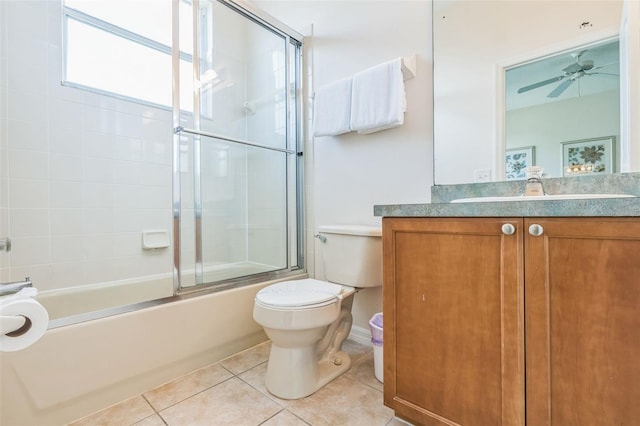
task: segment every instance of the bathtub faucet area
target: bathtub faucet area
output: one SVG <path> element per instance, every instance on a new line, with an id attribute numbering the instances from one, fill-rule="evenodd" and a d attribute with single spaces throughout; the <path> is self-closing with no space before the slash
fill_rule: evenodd
<path id="1" fill-rule="evenodd" d="M 0 296 L 5 296 L 11 294 L 17 293 L 24 288 L 33 286 L 30 278 L 26 277 L 24 281 L 20 281 L 4 283 L 0 283 Z"/>

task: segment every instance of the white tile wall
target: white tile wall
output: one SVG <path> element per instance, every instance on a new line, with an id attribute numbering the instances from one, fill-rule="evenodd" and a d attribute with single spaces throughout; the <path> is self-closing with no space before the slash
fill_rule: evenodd
<path id="1" fill-rule="evenodd" d="M 141 234 L 144 229 L 172 229 L 172 127 L 171 112 L 61 85 L 62 75 L 61 2 L 57 0 L 6 2 L 0 0 L 2 11 L 2 47 L 0 54 L 0 117 L 4 136 L 0 151 L 0 231 L 10 233 L 16 242 L 10 255 L 0 254 L 0 277 L 30 275 L 41 291 L 172 272 L 172 250 L 144 251 L 141 247 Z M 227 176 L 214 181 L 215 196 L 204 194 L 206 228 L 215 238 L 205 240 L 205 252 L 213 263 L 247 260 L 247 229 L 242 227 L 248 208 L 257 209 L 250 219 L 254 228 L 249 236 L 256 247 L 265 247 L 263 255 L 255 255 L 253 261 L 281 264 L 286 242 L 282 239 L 284 183 L 281 160 L 271 164 L 263 159 L 252 164 L 253 176 L 247 176 L 247 163 L 252 160 L 243 149 L 229 150 Z M 247 66 L 233 58 L 244 46 L 222 46 L 227 52 L 218 52 L 227 63 L 227 75 L 235 79 L 235 85 L 218 93 L 218 102 L 214 107 L 216 122 L 208 123 L 207 131 L 223 131 L 245 139 L 248 131 L 242 104 L 245 98 Z M 183 211 L 181 256 L 185 267 L 192 267 L 194 260 L 193 213 L 186 207 Z M 192 166 L 186 163 L 187 169 L 183 175 L 184 207 L 192 201 Z M 253 131 L 275 112 L 267 108 L 254 116 Z M 271 80 L 254 82 L 255 93 L 262 94 L 265 85 L 273 86 Z M 271 57 L 267 55 L 249 66 L 270 67 Z M 283 138 L 272 127 L 273 144 L 277 145 Z M 236 242 L 227 246 L 219 244 L 232 239 Z M 268 184 L 265 177 L 274 179 L 276 183 Z M 272 259 L 264 254 L 278 254 Z"/>
<path id="2" fill-rule="evenodd" d="M 49 175 L 49 154 L 41 151 L 31 151 L 16 149 L 9 149 L 9 175 L 13 178 L 47 179 Z"/>
<path id="3" fill-rule="evenodd" d="M 91 232 L 88 226 L 86 225 L 84 211 L 81 209 L 60 208 L 56 209 L 49 209 L 49 213 L 50 235 L 53 237 L 68 235 L 80 235 Z"/>
<path id="4" fill-rule="evenodd" d="M 51 199 L 49 205 L 45 205 L 41 207 L 60 208 L 80 208 L 84 207 L 82 193 L 83 185 L 81 181 L 74 181 L 50 180 Z"/>
<path id="5" fill-rule="evenodd" d="M 81 181 L 83 176 L 83 157 L 80 155 L 60 154 L 54 153 L 50 153 L 50 171 L 49 178 L 52 180 L 75 181 Z"/>
<path id="6" fill-rule="evenodd" d="M 32 208 L 47 208 L 49 205 L 49 182 L 46 180 L 11 178 L 8 179 L 9 186 L 8 190 L 9 206 L 10 209 Z"/>
<path id="7" fill-rule="evenodd" d="M 171 112 L 61 85 L 62 75 L 61 2 L 57 0 L 0 2 L 0 141 L 0 237 L 11 236 L 13 244 L 11 253 L 0 253 L 0 279 L 21 279 L 28 274 L 41 291 L 160 274 L 170 274 L 172 270 L 171 249 L 150 252 L 142 250 L 141 235 L 144 229 L 171 229 Z"/>
<path id="8" fill-rule="evenodd" d="M 36 94 L 14 90 L 12 85 L 12 81 L 9 78 L 8 100 L 9 98 L 8 119 L 36 125 L 41 125 L 47 121 L 47 103 L 43 101 L 43 94 Z M 11 63 L 12 59 L 10 56 L 7 60 Z"/>
<path id="9" fill-rule="evenodd" d="M 11 209 L 11 220 L 8 234 L 13 238 L 25 237 L 46 236 L 49 234 L 49 217 L 47 209 Z"/>
<path id="10" fill-rule="evenodd" d="M 25 122 L 9 119 L 6 126 L 8 133 L 8 147 L 16 149 L 38 150 L 46 152 L 48 148 L 47 127 L 46 122 L 33 123 Z M 11 98 L 10 110 L 13 106 L 13 96 L 20 96 L 10 92 Z"/>
<path id="11" fill-rule="evenodd" d="M 49 247 L 50 241 L 50 237 L 20 237 L 11 239 L 12 248 L 11 251 L 11 266 L 14 267 L 44 264 L 50 264 L 50 251 Z"/>
<path id="12" fill-rule="evenodd" d="M 57 123 L 50 123 L 49 130 L 50 151 L 55 153 L 80 156 L 83 153 L 84 143 L 83 133 L 73 129 L 74 128 L 62 128 L 57 125 Z M 81 161 L 78 161 L 78 167 L 81 167 Z M 71 89 L 65 88 L 66 92 Z"/>

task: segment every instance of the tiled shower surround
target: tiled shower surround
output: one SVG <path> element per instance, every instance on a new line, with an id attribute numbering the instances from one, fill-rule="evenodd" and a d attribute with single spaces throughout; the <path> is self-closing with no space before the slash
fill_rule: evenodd
<path id="1" fill-rule="evenodd" d="M 63 79 L 62 2 L 58 0 L 0 1 L 2 41 L 0 67 L 0 238 L 11 237 L 12 252 L 0 252 L 0 282 L 31 278 L 52 318 L 173 295 L 173 193 L 173 123 L 170 109 L 151 106 L 60 84 Z M 285 267 L 284 158 L 202 137 L 202 247 L 205 282 L 220 279 L 220 275 L 206 276 L 207 269 L 242 262 L 272 265 L 269 270 Z M 249 114 L 242 106 L 248 96 L 268 89 L 251 80 L 251 69 L 270 70 L 272 60 L 267 46 L 261 46 L 249 60 L 236 55 L 252 34 L 243 33 L 243 37 L 230 37 L 228 42 L 217 44 L 216 57 L 223 58 L 232 86 L 217 92 L 211 103 L 217 121 L 201 120 L 203 129 L 248 140 L 255 133 L 281 139 L 283 129 L 264 125 L 273 119 L 273 105 L 262 106 Z M 181 255 L 182 285 L 195 284 L 194 142 L 193 136 L 180 136 Z M 142 232 L 164 230 L 171 240 L 168 248 L 143 250 Z M 81 307 L 69 297 L 94 288 L 103 292 L 106 287 L 120 288 L 119 296 L 89 296 Z M 249 31 L 230 18 L 221 31 Z M 193 128 L 191 114 L 183 111 L 180 125 Z"/>
<path id="2" fill-rule="evenodd" d="M 171 229 L 171 141 L 171 111 L 146 106 L 62 85 L 61 1 L 2 2 L 2 77 L 0 87 L 1 100 L 0 177 L 2 185 L 0 236 L 11 235 L 12 251 L 0 253 L 0 280 L 15 280 L 30 276 L 39 291 L 171 273 L 171 250 L 145 251 L 141 250 L 141 231 L 146 230 Z"/>

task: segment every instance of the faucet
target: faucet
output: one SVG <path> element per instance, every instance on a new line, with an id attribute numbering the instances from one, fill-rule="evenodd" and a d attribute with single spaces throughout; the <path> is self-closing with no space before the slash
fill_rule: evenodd
<path id="1" fill-rule="evenodd" d="M 525 187 L 525 191 L 524 196 L 541 196 L 546 195 L 543 185 L 541 177 L 542 173 L 542 167 L 532 166 L 527 168 L 526 172 L 527 174 L 527 181 Z"/>
<path id="2" fill-rule="evenodd" d="M 24 288 L 33 286 L 30 278 L 26 277 L 24 281 L 19 281 L 7 283 L 0 283 L 0 296 L 3 296 L 16 293 Z"/>

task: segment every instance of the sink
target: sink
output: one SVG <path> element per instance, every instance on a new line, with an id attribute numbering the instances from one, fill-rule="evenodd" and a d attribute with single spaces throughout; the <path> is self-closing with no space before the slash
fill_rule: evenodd
<path id="1" fill-rule="evenodd" d="M 584 199 L 599 199 L 622 198 L 631 198 L 636 197 L 635 195 L 621 194 L 557 194 L 553 195 L 533 196 L 525 196 L 521 195 L 513 196 L 505 196 L 465 198 L 451 200 L 451 203 L 489 202 L 525 201 L 546 201 L 561 200 Z"/>

